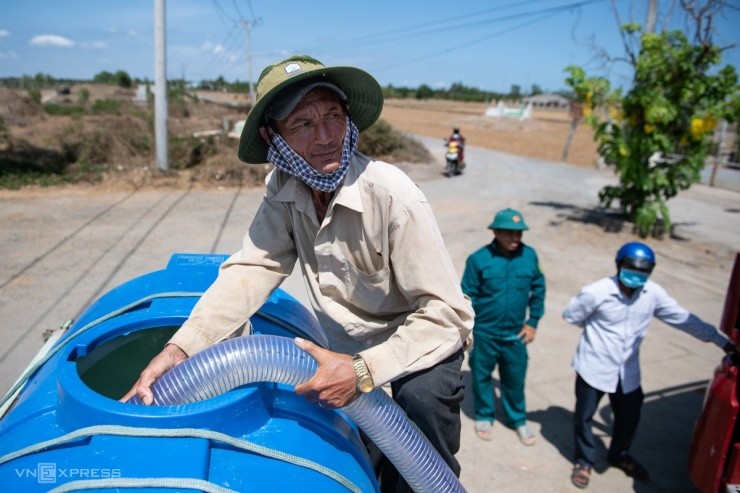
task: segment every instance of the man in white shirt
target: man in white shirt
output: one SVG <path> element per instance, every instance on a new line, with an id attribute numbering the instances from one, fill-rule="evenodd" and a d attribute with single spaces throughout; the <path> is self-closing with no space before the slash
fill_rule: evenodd
<path id="1" fill-rule="evenodd" d="M 736 347 L 713 327 L 681 306 L 658 284 L 648 279 L 655 265 L 655 255 L 651 248 L 641 242 L 630 242 L 623 245 L 616 254 L 617 275 L 604 278 L 582 288 L 578 295 L 572 299 L 563 312 L 563 319 L 584 329 L 572 363 L 577 375 L 575 388 L 576 402 L 574 417 L 575 459 L 571 480 L 579 488 L 587 488 L 595 458 L 595 443 L 592 431 L 592 418 L 603 395 L 608 393 L 614 416 L 612 439 L 608 453 L 608 462 L 638 480 L 647 480 L 649 476 L 645 468 L 628 453 L 639 423 L 643 394 L 640 384 L 639 347 L 654 317 L 705 342 L 712 342 L 728 353 L 736 351 Z"/>

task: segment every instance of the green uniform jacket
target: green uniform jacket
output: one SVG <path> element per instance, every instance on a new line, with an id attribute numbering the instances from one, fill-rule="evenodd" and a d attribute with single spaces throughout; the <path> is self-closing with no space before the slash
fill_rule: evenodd
<path id="1" fill-rule="evenodd" d="M 508 340 L 516 338 L 524 323 L 535 328 L 544 313 L 545 279 L 539 267 L 537 255 L 534 249 L 523 243 L 511 257 L 507 257 L 499 252 L 495 241 L 481 248 L 468 257 L 462 280 L 462 291 L 471 298 L 475 314 L 474 333 Z M 527 308 L 529 308 L 529 317 L 527 321 Z"/>

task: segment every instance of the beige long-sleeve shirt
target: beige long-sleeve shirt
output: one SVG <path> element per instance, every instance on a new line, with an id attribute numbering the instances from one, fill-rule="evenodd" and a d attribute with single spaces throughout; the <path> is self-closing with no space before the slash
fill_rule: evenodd
<path id="1" fill-rule="evenodd" d="M 190 317 L 170 341 L 191 355 L 235 332 L 262 305 L 269 295 L 289 274 L 298 258 L 312 306 L 327 336 L 331 350 L 347 354 L 361 353 L 377 386 L 434 365 L 458 350 L 470 338 L 474 314 L 469 300 L 461 291 L 459 280 L 426 197 L 406 174 L 390 164 L 371 160 L 359 153 L 353 158 L 343 185 L 336 192 L 323 222 L 319 225 L 309 188 L 294 177 L 275 170 L 269 180 L 265 197 L 244 239 L 242 249 L 223 264 L 217 279 L 196 305 Z"/>

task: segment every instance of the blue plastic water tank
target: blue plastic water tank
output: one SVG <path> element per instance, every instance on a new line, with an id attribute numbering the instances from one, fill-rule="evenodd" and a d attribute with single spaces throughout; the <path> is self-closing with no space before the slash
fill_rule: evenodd
<path id="1" fill-rule="evenodd" d="M 137 378 L 138 374 L 188 316 L 201 293 L 212 283 L 226 255 L 174 254 L 166 269 L 138 277 L 108 292 L 88 308 L 55 345 L 56 353 L 30 378 L 13 408 L 0 421 L 0 489 L 6 491 L 43 492 L 67 484 L 100 485 L 100 491 L 118 491 L 125 483 L 144 485 L 137 491 L 190 491 L 193 486 L 204 490 L 314 492 L 379 491 L 366 452 L 353 423 L 340 411 L 324 409 L 295 394 L 290 386 L 271 383 L 250 384 L 203 402 L 176 406 L 146 407 L 117 402 Z M 277 289 L 251 321 L 254 332 L 292 337 L 297 335 L 325 346 L 327 342 L 314 315 L 288 294 Z"/>

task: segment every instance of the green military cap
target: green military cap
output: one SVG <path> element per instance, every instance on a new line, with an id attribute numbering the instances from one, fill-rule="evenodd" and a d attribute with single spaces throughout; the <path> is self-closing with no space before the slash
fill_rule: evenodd
<path id="1" fill-rule="evenodd" d="M 497 212 L 492 222 L 488 227 L 490 229 L 522 230 L 528 230 L 528 228 L 521 213 L 511 208 L 507 208 Z"/>

